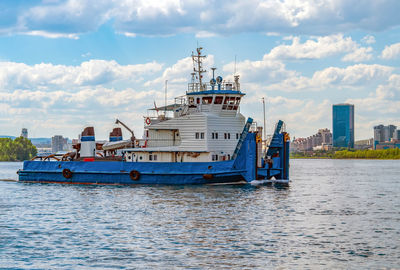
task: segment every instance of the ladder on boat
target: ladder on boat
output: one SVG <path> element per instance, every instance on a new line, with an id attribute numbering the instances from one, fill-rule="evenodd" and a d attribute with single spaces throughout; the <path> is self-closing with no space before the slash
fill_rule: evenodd
<path id="1" fill-rule="evenodd" d="M 249 117 L 240 136 L 239 140 L 236 147 L 231 159 L 233 160 L 236 159 L 237 156 L 245 139 L 246 139 L 248 133 L 253 122 L 253 119 Z"/>

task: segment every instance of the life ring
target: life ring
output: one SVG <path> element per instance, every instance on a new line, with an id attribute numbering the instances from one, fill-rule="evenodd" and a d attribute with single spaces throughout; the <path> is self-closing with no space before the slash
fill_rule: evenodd
<path id="1" fill-rule="evenodd" d="M 139 180 L 140 177 L 140 173 L 138 171 L 134 170 L 132 170 L 129 175 L 130 175 L 130 178 L 135 181 Z"/>
<path id="2" fill-rule="evenodd" d="M 70 179 L 72 176 L 72 172 L 68 169 L 63 169 L 62 173 L 63 175 L 66 179 Z"/>
<path id="3" fill-rule="evenodd" d="M 145 122 L 148 126 L 149 125 L 151 124 L 151 120 L 148 116 L 145 120 Z"/>

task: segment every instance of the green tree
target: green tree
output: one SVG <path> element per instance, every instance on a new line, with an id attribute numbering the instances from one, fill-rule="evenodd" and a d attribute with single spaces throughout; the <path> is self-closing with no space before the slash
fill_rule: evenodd
<path id="1" fill-rule="evenodd" d="M 21 161 L 30 159 L 36 155 L 37 151 L 36 147 L 32 144 L 30 140 L 22 137 L 19 137 L 14 140 L 7 138 L 0 138 L 0 161 L 15 161 L 19 160 Z"/>

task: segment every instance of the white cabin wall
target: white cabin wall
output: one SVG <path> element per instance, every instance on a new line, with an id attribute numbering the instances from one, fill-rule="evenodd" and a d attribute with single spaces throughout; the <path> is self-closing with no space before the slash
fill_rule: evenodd
<path id="1" fill-rule="evenodd" d="M 170 146 L 174 146 L 174 131 L 172 130 L 155 130 L 149 129 L 149 134 L 148 147 L 157 147 Z"/>
<path id="2" fill-rule="evenodd" d="M 239 137 L 243 130 L 245 123 L 245 118 L 242 114 L 237 114 L 236 118 L 228 117 L 221 117 L 214 115 L 209 115 L 207 119 L 208 123 L 207 125 L 208 129 L 207 134 L 207 138 L 208 144 L 207 151 L 212 152 L 219 155 L 222 155 L 222 153 L 231 155 L 235 149 L 238 141 L 236 138 L 236 133 L 239 133 Z M 216 133 L 214 132 L 218 132 L 218 139 L 212 139 L 212 133 Z M 224 139 L 224 133 L 230 133 L 230 139 Z"/>
<path id="3" fill-rule="evenodd" d="M 183 151 L 204 151 L 207 147 L 207 131 L 206 127 L 207 119 L 206 121 L 207 116 L 203 113 L 197 113 L 195 114 L 187 115 L 177 118 L 172 119 L 150 126 L 148 130 L 159 130 L 165 129 L 174 130 L 172 129 L 178 130 L 180 141 L 179 149 Z M 198 133 L 204 133 L 204 139 L 196 139 L 194 134 Z"/>

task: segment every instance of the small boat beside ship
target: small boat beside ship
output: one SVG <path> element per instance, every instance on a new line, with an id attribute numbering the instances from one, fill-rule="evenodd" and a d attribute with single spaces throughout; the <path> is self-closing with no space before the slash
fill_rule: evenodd
<path id="1" fill-rule="evenodd" d="M 62 155 L 25 161 L 22 170 L 18 171 L 20 182 L 30 182 L 82 184 L 218 184 L 277 183 L 285 185 L 289 184 L 289 135 L 283 129 L 283 121 L 276 124 L 274 133 L 268 142 L 262 140 L 262 128 L 253 123 L 253 119 L 244 117 L 240 112 L 240 104 L 245 94 L 241 89 L 238 76 L 234 76 L 234 82 L 225 81 L 221 76 L 215 77 L 213 67 L 213 76 L 208 83 L 203 82 L 203 60 L 205 56 L 201 54 L 201 47 L 192 56 L 194 67 L 192 79 L 184 96 L 176 98 L 174 103 L 159 108 L 155 106 L 151 110 L 157 112 L 157 116 L 144 118 L 144 133 L 142 139 L 137 139 L 132 130 L 119 120 L 115 123 L 120 124 L 133 135 L 127 140 L 123 140 L 121 128 L 116 128 L 110 133 L 109 142 L 96 142 L 93 127 L 87 127 L 80 136 L 79 140 L 74 146 L 74 151 Z"/>

